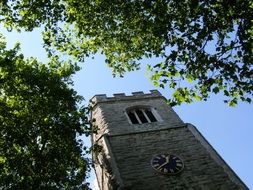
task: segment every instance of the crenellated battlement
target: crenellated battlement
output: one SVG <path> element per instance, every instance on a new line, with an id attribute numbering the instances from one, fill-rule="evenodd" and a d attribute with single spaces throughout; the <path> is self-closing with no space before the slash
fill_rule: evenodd
<path id="1" fill-rule="evenodd" d="M 99 94 L 92 97 L 90 101 L 94 105 L 101 102 L 108 102 L 121 100 L 125 100 L 138 99 L 159 97 L 164 98 L 161 93 L 157 90 L 150 90 L 150 93 L 144 93 L 143 91 L 133 92 L 132 91 L 132 95 L 127 95 L 124 93 L 119 93 L 113 94 L 113 97 L 107 97 L 107 95 L 105 94 Z"/>

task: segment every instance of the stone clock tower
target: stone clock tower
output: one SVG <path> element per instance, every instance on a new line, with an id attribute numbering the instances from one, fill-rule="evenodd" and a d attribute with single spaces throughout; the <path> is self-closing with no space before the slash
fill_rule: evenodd
<path id="1" fill-rule="evenodd" d="M 92 117 L 95 121 L 95 125 L 99 128 L 98 132 L 92 138 L 92 143 L 100 145 L 102 150 L 98 153 L 92 153 L 96 175 L 101 190 L 177 190 L 227 190 L 248 189 L 245 185 L 217 153 L 194 126 L 183 122 L 173 110 L 166 104 L 166 100 L 157 90 L 153 90 L 148 95 L 141 92 L 134 92 L 130 97 L 123 94 L 114 94 L 114 97 L 108 97 L 105 95 L 96 95 L 91 99 L 92 109 Z"/>

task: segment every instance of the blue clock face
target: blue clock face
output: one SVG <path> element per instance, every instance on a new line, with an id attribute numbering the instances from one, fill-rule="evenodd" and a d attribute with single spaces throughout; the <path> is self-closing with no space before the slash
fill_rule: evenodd
<path id="1" fill-rule="evenodd" d="M 170 154 L 159 154 L 155 156 L 154 156 L 152 160 L 151 159 L 151 164 L 154 169 L 163 174 L 169 174 L 174 175 L 179 173 L 183 170 L 184 166 L 184 164 L 183 162 L 178 156 Z"/>

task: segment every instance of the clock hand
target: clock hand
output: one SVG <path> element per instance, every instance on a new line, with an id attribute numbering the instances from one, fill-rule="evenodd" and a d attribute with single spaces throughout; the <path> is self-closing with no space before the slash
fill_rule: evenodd
<path id="1" fill-rule="evenodd" d="M 168 155 L 167 154 L 166 159 L 167 165 L 170 161 L 170 155 Z"/>
<path id="2" fill-rule="evenodd" d="M 157 168 L 159 170 L 160 169 L 167 164 L 167 161 L 161 165 Z"/>
<path id="3" fill-rule="evenodd" d="M 169 162 L 170 155 L 169 155 L 167 156 L 166 157 L 166 161 L 161 165 L 156 169 L 160 169 L 164 166 L 168 164 Z"/>

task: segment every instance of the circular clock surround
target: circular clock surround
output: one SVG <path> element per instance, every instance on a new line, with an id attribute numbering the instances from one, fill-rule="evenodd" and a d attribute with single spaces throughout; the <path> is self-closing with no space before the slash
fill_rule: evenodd
<path id="1" fill-rule="evenodd" d="M 174 154 L 158 154 L 154 156 L 151 161 L 151 165 L 154 169 L 160 173 L 168 175 L 175 175 L 181 172 L 184 168 L 184 164 L 181 158 Z"/>

